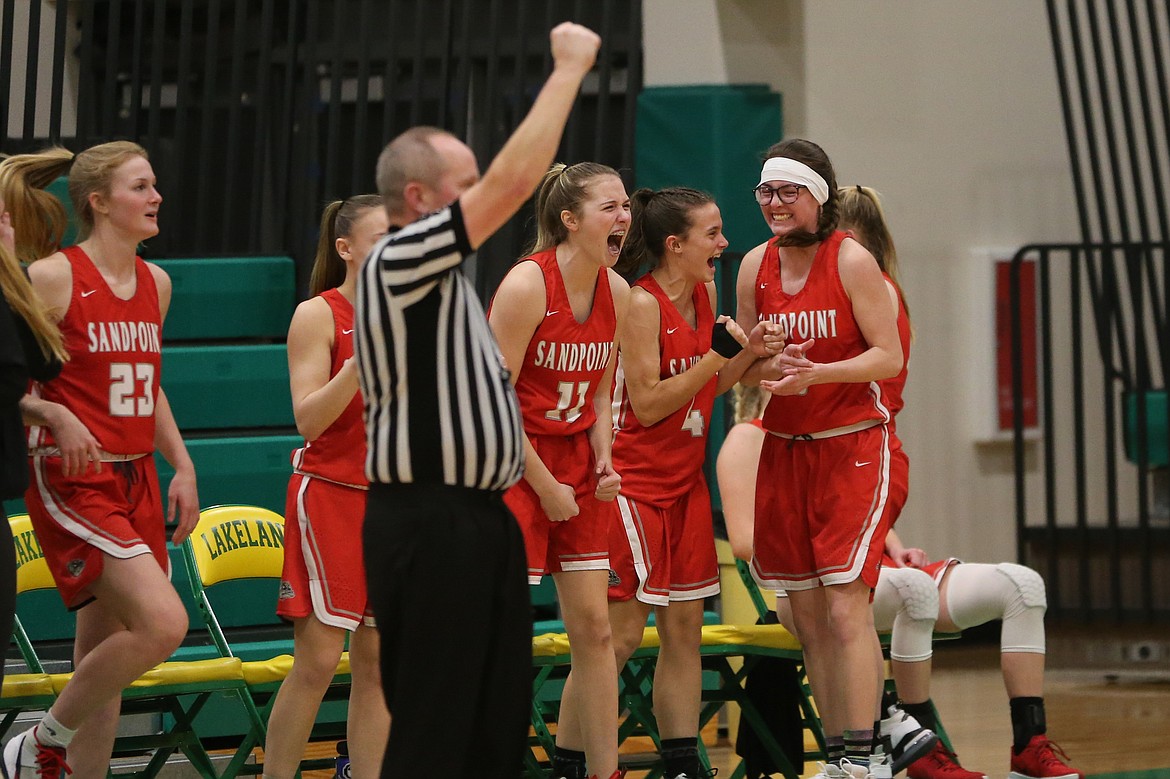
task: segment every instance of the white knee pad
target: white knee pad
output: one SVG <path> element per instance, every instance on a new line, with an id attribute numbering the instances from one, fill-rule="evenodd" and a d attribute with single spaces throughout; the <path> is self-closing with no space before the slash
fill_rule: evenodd
<path id="1" fill-rule="evenodd" d="M 882 568 L 875 591 L 873 604 L 875 625 L 880 632 L 892 631 L 890 657 L 901 662 L 922 662 L 932 657 L 932 635 L 939 608 L 938 590 L 932 578 L 921 570 L 910 568 Z"/>
<path id="2" fill-rule="evenodd" d="M 1002 619 L 1001 652 L 1026 652 L 1043 654 L 1045 650 L 1043 618 L 1046 610 L 1046 592 L 1043 580 L 1035 570 L 1014 563 L 986 564 L 971 563 L 953 566 L 950 570 L 947 588 L 947 606 L 952 621 L 963 630 L 996 619 Z"/>

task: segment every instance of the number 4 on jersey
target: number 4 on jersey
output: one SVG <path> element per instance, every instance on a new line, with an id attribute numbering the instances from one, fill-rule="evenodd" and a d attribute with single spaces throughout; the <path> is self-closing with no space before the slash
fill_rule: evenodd
<path id="1" fill-rule="evenodd" d="M 693 400 L 692 407 L 684 419 L 681 429 L 690 433 L 692 437 L 702 437 L 704 434 L 704 419 L 700 410 L 693 408 Z"/>

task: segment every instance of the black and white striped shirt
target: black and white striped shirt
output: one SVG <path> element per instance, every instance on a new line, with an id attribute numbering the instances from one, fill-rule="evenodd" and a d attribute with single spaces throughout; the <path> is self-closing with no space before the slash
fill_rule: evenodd
<path id="1" fill-rule="evenodd" d="M 361 270 L 357 282 L 354 343 L 365 410 L 367 444 L 366 475 L 372 483 L 432 483 L 499 491 L 519 481 L 524 469 L 523 427 L 518 402 L 498 347 L 475 291 L 458 267 L 471 252 L 458 202 L 387 236 L 375 246 Z"/>

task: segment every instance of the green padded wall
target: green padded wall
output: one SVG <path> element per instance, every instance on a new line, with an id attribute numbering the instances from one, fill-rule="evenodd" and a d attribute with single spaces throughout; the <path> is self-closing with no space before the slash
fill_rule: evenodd
<path id="1" fill-rule="evenodd" d="M 771 236 L 751 191 L 757 183 L 765 149 L 782 139 L 782 97 L 766 85 L 741 84 L 656 87 L 645 88 L 638 96 L 636 142 L 637 186 L 657 189 L 669 186 L 690 186 L 712 193 L 719 205 L 729 246 L 718 268 L 719 313 L 735 314 L 735 281 L 741 256 Z M 727 431 L 731 393 L 716 399 L 708 440 L 707 474 L 714 507 L 722 508 L 714 473 L 714 459 Z"/>
<path id="2" fill-rule="evenodd" d="M 234 345 L 164 346 L 162 356 L 162 383 L 180 429 L 185 431 L 215 429 L 295 426 L 291 403 L 286 346 L 282 344 Z"/>
<path id="3" fill-rule="evenodd" d="M 730 251 L 744 253 L 770 236 L 751 191 L 757 183 L 763 152 L 781 138 L 781 96 L 765 85 L 706 85 L 702 86 L 647 87 L 639 95 L 637 105 L 636 156 L 637 185 L 656 188 L 679 185 L 695 187 L 713 193 L 720 207 Z"/>
<path id="4" fill-rule="evenodd" d="M 76 241 L 78 224 L 76 214 L 72 206 L 72 202 L 68 193 L 68 178 L 63 176 L 53 181 L 45 190 L 56 197 L 63 204 L 68 220 L 68 225 L 63 236 L 61 246 L 66 247 L 73 245 Z"/>
<path id="5" fill-rule="evenodd" d="M 1145 454 L 1147 467 L 1164 467 L 1170 464 L 1170 450 L 1168 450 L 1168 411 L 1167 392 L 1163 390 L 1146 390 L 1145 395 Z M 1138 463 L 1140 444 L 1138 433 L 1138 393 L 1132 391 L 1123 393 L 1123 402 L 1125 419 L 1124 438 L 1127 459 L 1132 463 Z"/>
<path id="6" fill-rule="evenodd" d="M 214 438 L 188 438 L 186 444 L 196 470 L 201 508 L 221 504 L 243 504 L 261 506 L 283 515 L 288 482 L 291 475 L 290 453 L 303 444 L 303 439 L 295 435 L 267 435 Z M 174 472 L 161 456 L 155 453 L 163 498 Z"/>
<path id="7" fill-rule="evenodd" d="M 295 265 L 289 257 L 245 257 L 241 258 L 202 258 L 157 261 L 170 276 L 174 291 L 163 334 L 166 341 L 259 338 L 284 339 L 295 303 Z"/>

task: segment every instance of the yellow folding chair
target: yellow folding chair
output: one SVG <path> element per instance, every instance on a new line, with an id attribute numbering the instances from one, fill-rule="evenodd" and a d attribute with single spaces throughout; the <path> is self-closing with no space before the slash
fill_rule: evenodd
<path id="1" fill-rule="evenodd" d="M 157 776 L 171 755 L 180 750 L 204 779 L 219 779 L 211 760 L 195 729 L 194 719 L 213 695 L 222 694 L 236 697 L 246 709 L 250 704 L 240 661 L 234 658 L 219 658 L 210 660 L 162 663 L 142 676 L 122 692 L 122 715 L 145 713 L 162 714 L 168 724 L 157 733 L 118 737 L 114 747 L 114 756 L 152 754 L 144 768 L 137 772 L 118 775 L 150 778 Z M 14 515 L 9 521 L 17 547 L 17 587 L 18 609 L 21 596 L 36 591 L 56 589 L 28 515 Z M 31 697 L 46 710 L 72 678 L 73 673 L 44 674 L 44 666 L 18 615 L 14 627 L 14 638 L 33 676 L 38 674 L 48 679 L 49 689 L 46 695 L 35 679 L 13 680 L 15 685 L 29 684 L 28 690 L 37 692 Z M 10 684 L 6 678 L 4 687 L 6 694 Z"/>
<path id="2" fill-rule="evenodd" d="M 231 505 L 203 509 L 195 529 L 183 545 L 183 554 L 195 600 L 217 651 L 223 658 L 235 658 L 238 653 L 227 639 L 213 604 L 222 589 L 224 598 L 229 597 L 230 583 L 251 580 L 267 580 L 271 585 L 271 597 L 265 605 L 275 610 L 284 557 L 284 517 L 269 510 L 255 506 Z M 277 690 L 292 668 L 293 657 L 286 653 L 262 659 L 242 661 L 242 674 L 263 722 L 267 722 Z M 250 766 L 245 762 L 256 746 L 263 746 L 266 724 L 244 739 L 224 776 L 263 770 L 261 766 Z M 347 699 L 351 682 L 348 652 L 343 652 L 325 700 Z M 332 759 L 302 760 L 301 769 L 321 768 L 333 765 Z M 337 731 L 329 731 L 328 735 L 342 735 Z M 315 736 L 327 735 L 317 730 Z"/>

